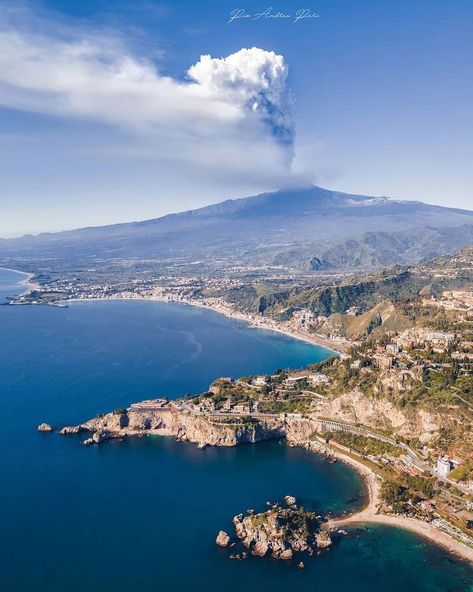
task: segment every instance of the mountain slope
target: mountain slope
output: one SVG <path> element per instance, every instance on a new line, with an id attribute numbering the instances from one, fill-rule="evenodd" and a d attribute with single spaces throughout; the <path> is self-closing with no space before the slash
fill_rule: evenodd
<path id="1" fill-rule="evenodd" d="M 0 241 L 0 261 L 49 261 L 52 266 L 58 263 L 101 260 L 146 259 L 158 262 L 165 260 L 188 262 L 201 258 L 208 263 L 218 259 L 220 267 L 238 263 L 265 265 L 277 265 L 290 269 L 309 270 L 347 268 L 370 268 L 393 263 L 410 263 L 450 251 L 473 242 L 473 212 L 410 201 L 398 201 L 383 197 L 371 197 L 334 192 L 317 187 L 287 190 L 225 202 L 190 211 L 151 220 L 20 238 Z"/>

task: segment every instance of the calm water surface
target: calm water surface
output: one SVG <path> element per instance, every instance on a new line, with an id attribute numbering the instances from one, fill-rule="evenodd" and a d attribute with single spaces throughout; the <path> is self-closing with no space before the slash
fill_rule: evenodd
<path id="1" fill-rule="evenodd" d="M 75 303 L 68 308 L 0 306 L 0 406 L 2 425 L 0 436 L 0 590 L 13 591 L 210 591 L 273 590 L 354 591 L 473 591 L 473 569 L 406 531 L 380 526 L 352 531 L 331 553 L 306 561 L 307 570 L 269 560 L 230 561 L 227 552 L 215 547 L 214 540 L 219 528 L 231 530 L 231 516 L 247 508 L 263 509 L 266 501 L 293 494 L 310 509 L 337 512 L 360 505 L 363 494 L 362 482 L 352 470 L 339 463 L 332 465 L 310 453 L 274 442 L 229 449 L 198 450 L 195 446 L 160 438 L 111 443 L 95 448 L 82 448 L 79 438 L 35 433 L 35 426 L 42 421 L 60 424 L 78 422 L 90 416 L 144 398 L 166 394 L 172 396 L 203 391 L 216 376 L 268 372 L 278 367 L 299 367 L 327 356 L 324 350 L 272 333 L 240 327 L 233 321 L 205 310 L 157 302 L 117 302 Z M 0 298 L 22 290 L 14 282 L 25 278 L 0 270 Z"/>

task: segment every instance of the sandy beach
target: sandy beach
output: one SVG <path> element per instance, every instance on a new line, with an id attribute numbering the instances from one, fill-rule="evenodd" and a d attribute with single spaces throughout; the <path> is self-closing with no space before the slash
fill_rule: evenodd
<path id="1" fill-rule="evenodd" d="M 379 509 L 381 501 L 381 480 L 369 467 L 332 446 L 329 447 L 330 454 L 353 468 L 364 478 L 368 493 L 368 504 L 358 512 L 347 516 L 330 520 L 325 524 L 325 528 L 337 528 L 351 525 L 374 524 L 383 524 L 412 531 L 434 543 L 438 544 L 459 557 L 473 563 L 473 549 L 458 541 L 429 523 L 418 519 L 405 516 L 392 515 L 380 513 Z"/>
<path id="2" fill-rule="evenodd" d="M 39 285 L 34 283 L 31 281 L 34 277 L 34 274 L 30 273 L 26 273 L 27 277 L 18 284 L 23 285 L 26 287 L 25 291 L 20 294 L 22 296 L 28 295 L 30 293 L 34 290 L 35 290 L 39 289 Z"/>

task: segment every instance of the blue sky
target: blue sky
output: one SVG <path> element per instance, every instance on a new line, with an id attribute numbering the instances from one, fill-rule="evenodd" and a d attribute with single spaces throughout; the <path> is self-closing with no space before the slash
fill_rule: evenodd
<path id="1" fill-rule="evenodd" d="M 457 207 L 473 207 L 473 85 L 471 67 L 473 52 L 473 3 L 468 0 L 441 1 L 327 0 L 278 2 L 188 1 L 43 0 L 42 2 L 0 3 L 0 207 L 0 236 L 143 219 L 289 185 L 314 183 L 344 191 L 419 200 Z M 272 6 L 272 15 L 279 11 L 292 15 L 304 7 L 320 16 L 293 23 L 293 18 L 244 18 L 228 23 L 231 10 L 243 7 L 250 16 Z M 242 48 L 258 48 L 248 54 Z"/>

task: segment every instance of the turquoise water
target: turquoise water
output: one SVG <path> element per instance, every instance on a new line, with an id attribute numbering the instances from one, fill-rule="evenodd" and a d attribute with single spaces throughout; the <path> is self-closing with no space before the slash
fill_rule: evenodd
<path id="1" fill-rule="evenodd" d="M 363 489 L 359 477 L 342 463 L 330 464 L 311 453 L 273 442 L 230 449 L 198 449 L 194 446 L 161 438 L 109 443 L 97 448 L 83 448 L 78 438 L 36 433 L 35 428 L 42 420 L 57 424 L 78 422 L 90 416 L 144 398 L 166 394 L 171 396 L 202 391 L 215 376 L 268 372 L 283 366 L 298 367 L 326 356 L 321 349 L 274 334 L 240 327 L 233 321 L 205 310 L 159 302 L 117 302 L 75 303 L 68 308 L 0 306 L 0 408 L 2 423 L 0 434 L 0 590 L 15 591 L 199 591 L 284 590 L 296 586 L 299 590 L 408 591 L 472 591 L 473 572 L 470 567 L 408 532 L 385 527 L 354 530 L 326 555 L 306 561 L 307 570 L 269 560 L 230 561 L 227 552 L 213 545 L 219 528 L 230 530 L 231 516 L 249 507 L 263 510 L 265 502 L 293 493 L 309 508 L 337 512 L 361 504 Z M 0 270 L 0 279 L 11 294 L 12 276 Z"/>

